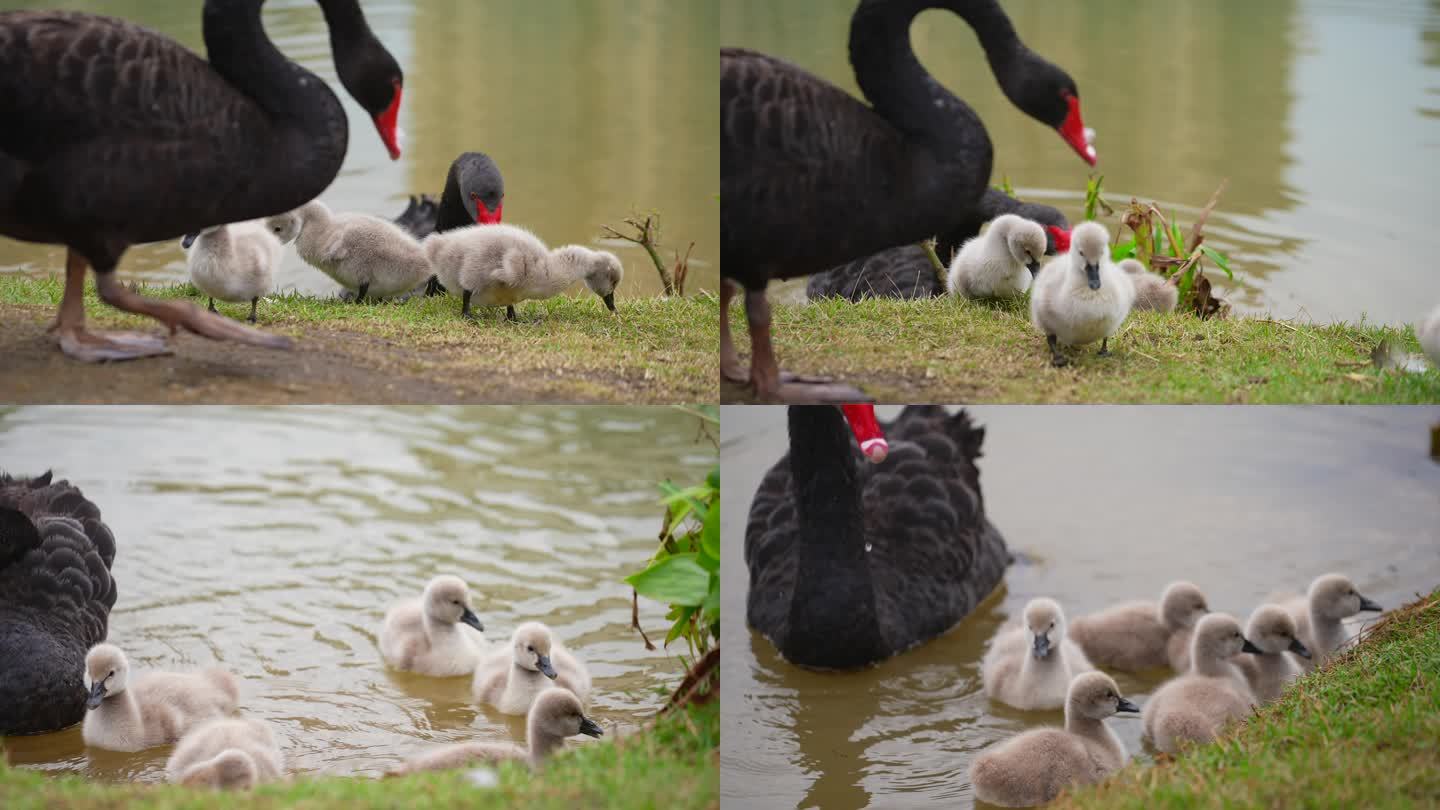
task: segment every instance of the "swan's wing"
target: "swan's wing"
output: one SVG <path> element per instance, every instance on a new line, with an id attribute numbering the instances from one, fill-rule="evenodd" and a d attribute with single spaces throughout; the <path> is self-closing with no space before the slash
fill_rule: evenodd
<path id="1" fill-rule="evenodd" d="M 782 632 L 786 624 L 795 577 L 796 562 L 794 549 L 799 535 L 798 513 L 795 508 L 788 452 L 765 474 L 752 502 L 746 533 L 744 555 L 750 574 L 747 614 L 747 620 L 750 626 L 772 637 Z"/>
<path id="2" fill-rule="evenodd" d="M 881 251 L 859 259 L 810 276 L 806 289 L 808 298 L 841 297 L 857 302 L 866 297 L 912 299 L 939 296 L 945 291 L 938 274 L 922 250 L 915 245 L 906 245 Z"/>
<path id="3" fill-rule="evenodd" d="M 67 481 L 52 482 L 50 474 L 29 480 L 0 476 L 0 541 L 0 608 L 29 614 L 35 620 L 72 635 L 87 647 L 104 639 L 109 612 L 116 598 L 116 587 L 109 570 L 115 554 L 114 536 L 102 521 L 99 508 Z"/>

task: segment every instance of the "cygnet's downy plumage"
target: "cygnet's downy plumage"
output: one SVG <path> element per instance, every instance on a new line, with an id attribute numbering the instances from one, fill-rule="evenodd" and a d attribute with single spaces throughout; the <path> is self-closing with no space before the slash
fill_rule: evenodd
<path id="1" fill-rule="evenodd" d="M 1258 607 L 1252 614 L 1247 624 L 1245 636 L 1261 652 L 1236 656 L 1231 662 L 1240 668 L 1257 700 L 1263 704 L 1280 698 L 1288 684 L 1301 674 L 1302 670 L 1290 653 L 1308 660 L 1312 655 L 1297 636 L 1296 622 L 1285 609 L 1277 605 L 1266 604 Z"/>
<path id="2" fill-rule="evenodd" d="M 1119 737 L 1103 721 L 1118 712 L 1139 712 L 1140 708 L 1121 696 L 1114 680 L 1102 672 L 1090 671 L 1076 676 L 1069 686 L 1065 703 L 1065 729 L 1046 727 L 1023 732 L 981 753 L 972 764 L 970 774 L 976 797 L 988 803 L 1014 807 L 1032 806 L 1050 802 L 1067 786 L 1099 782 L 1119 770 L 1129 757 Z"/>
<path id="3" fill-rule="evenodd" d="M 995 637 L 982 663 L 982 678 L 986 694 L 991 698 L 1021 709 L 1058 709 L 1065 705 L 1067 692 L 1075 675 L 1094 668 L 1079 646 L 1066 638 L 1065 619 L 1060 605 L 1052 599 L 1039 598 L 1029 601 L 1024 610 L 1021 626 L 1003 630 Z"/>
<path id="4" fill-rule="evenodd" d="M 1118 332 L 1134 303 L 1135 289 L 1130 277 L 1110 259 L 1109 236 L 1105 228 L 1093 221 L 1077 225 L 1073 232 L 1070 251 L 1048 262 L 1036 278 L 1031 295 L 1031 315 L 1033 324 L 1046 337 L 1054 365 L 1063 367 L 1069 360 L 1057 349 L 1057 344 L 1076 346 L 1101 341 L 1100 355 L 1108 355 L 1108 338 Z"/>
<path id="5" fill-rule="evenodd" d="M 195 787 L 208 787 L 216 789 L 249 789 L 259 784 L 280 779 L 284 772 L 283 756 L 269 724 L 254 718 L 228 717 L 206 721 L 185 734 L 175 748 L 166 765 L 167 778 L 170 782 Z"/>
<path id="6" fill-rule="evenodd" d="M 483 625 L 473 610 L 467 585 L 457 576 L 442 575 L 434 578 L 428 583 L 420 598 L 406 600 L 395 605 L 386 613 L 379 640 L 381 652 L 387 663 L 394 668 L 437 677 L 450 677 L 472 674 L 489 649 L 483 634 Z"/>
<path id="7" fill-rule="evenodd" d="M 1167 280 L 1159 275 L 1148 270 L 1140 261 L 1133 259 L 1124 259 L 1117 265 L 1128 275 L 1135 289 L 1134 310 L 1152 310 L 1162 312 L 1172 312 L 1177 307 L 1179 294 L 1178 288 L 1179 274 Z"/>
<path id="8" fill-rule="evenodd" d="M 410 759 L 391 773 L 396 775 L 424 771 L 446 770 L 481 762 L 494 762 L 525 759 L 533 767 L 537 767 L 554 752 L 563 747 L 565 738 L 583 734 L 597 738 L 603 736 L 603 730 L 594 720 L 586 716 L 581 701 L 571 692 L 562 688 L 548 689 L 536 699 L 527 714 L 527 748 L 510 743 L 458 743 L 436 747 Z"/>
<path id="9" fill-rule="evenodd" d="M 209 300 L 209 311 L 216 312 L 214 300 L 250 303 L 251 309 L 248 321 L 256 323 L 258 300 L 273 290 L 275 273 L 280 263 L 283 249 L 280 239 L 259 220 L 208 227 L 197 234 L 186 235 L 181 243 L 187 252 L 187 266 L 192 282 Z"/>
<path id="10" fill-rule="evenodd" d="M 952 261 L 948 271 L 947 284 L 950 294 L 971 298 L 1013 298 L 1023 296 L 1030 287 L 1034 276 L 1040 269 L 1040 260 L 1045 256 L 1046 234 L 1039 224 L 1013 214 L 1005 214 L 993 220 L 985 233 L 966 241 Z"/>
<path id="11" fill-rule="evenodd" d="M 117 751 L 137 751 L 175 741 L 201 722 L 234 712 L 238 703 L 238 685 L 233 675 L 219 668 L 211 668 L 195 673 L 149 672 L 132 678 L 127 658 L 121 649 L 106 642 L 93 647 L 86 656 L 85 686 L 89 692 L 88 712 L 83 722 L 82 735 L 87 745 Z"/>
<path id="12" fill-rule="evenodd" d="M 514 304 L 525 300 L 549 298 L 559 294 L 577 281 L 583 281 L 591 291 L 600 296 L 609 310 L 615 312 L 614 293 L 623 276 L 623 266 L 614 254 L 577 245 L 569 245 L 551 250 L 532 232 L 514 225 L 493 224 L 472 226 L 435 234 L 425 240 L 424 247 L 441 284 L 452 294 L 462 296 L 462 316 L 471 317 L 470 305 L 507 307 L 507 318 L 515 320 Z"/>
<path id="13" fill-rule="evenodd" d="M 1236 654 L 1259 652 L 1258 648 L 1244 638 L 1237 620 L 1224 613 L 1213 613 L 1202 617 L 1195 629 L 1191 655 L 1192 662 L 1190 671 L 1163 684 L 1148 701 L 1142 714 L 1146 733 L 1159 750 L 1174 754 L 1184 741 L 1207 742 L 1214 739 L 1227 722 L 1247 716 L 1255 706 L 1255 699 L 1243 675 L 1231 661 Z"/>
<path id="14" fill-rule="evenodd" d="M 588 669 L 554 639 L 550 629 L 542 623 L 528 622 L 516 627 L 509 648 L 498 650 L 485 660 L 476 671 L 473 686 L 476 701 L 491 705 L 503 713 L 515 715 L 526 714 L 538 695 L 555 687 L 567 689 L 587 705 L 591 684 Z"/>
<path id="15" fill-rule="evenodd" d="M 1068 626 L 1068 637 L 1080 646 L 1091 660 L 1098 666 L 1133 672 L 1169 666 L 1168 646 L 1172 637 L 1183 634 L 1188 645 L 1189 630 L 1208 610 L 1206 599 L 1198 587 L 1184 580 L 1168 584 L 1158 603 L 1151 601 L 1131 601 L 1115 605 L 1098 612 L 1075 618 Z"/>
<path id="16" fill-rule="evenodd" d="M 431 270 L 422 245 L 402 228 L 381 218 L 359 213 L 334 213 L 323 203 L 316 199 L 291 212 L 266 218 L 266 227 L 284 243 L 295 242 L 298 254 L 306 262 L 356 294 L 357 302 L 367 298 L 385 298 L 409 291 L 429 277 Z"/>
<path id="17" fill-rule="evenodd" d="M 1348 645 L 1350 638 L 1343 621 L 1363 611 L 1383 611 L 1379 604 L 1362 595 L 1350 579 L 1340 574 L 1333 573 L 1319 577 L 1312 582 L 1306 596 L 1288 601 L 1283 605 L 1295 621 L 1299 639 L 1310 651 L 1313 657 L 1306 659 L 1297 657 L 1295 661 L 1303 670 L 1308 671 L 1328 661 Z"/>
<path id="18" fill-rule="evenodd" d="M 1425 354 L 1436 369 L 1440 369 L 1440 306 L 1438 306 L 1421 322 L 1416 331 L 1418 340 Z"/>

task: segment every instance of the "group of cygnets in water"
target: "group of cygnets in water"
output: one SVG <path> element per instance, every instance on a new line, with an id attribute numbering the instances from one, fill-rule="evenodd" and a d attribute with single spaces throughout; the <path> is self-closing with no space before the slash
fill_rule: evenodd
<path id="1" fill-rule="evenodd" d="M 458 577 L 443 574 L 430 581 L 419 598 L 398 603 L 387 612 L 378 638 L 381 655 L 392 668 L 435 677 L 471 676 L 473 698 L 505 714 L 527 716 L 527 743 L 466 742 L 439 746 L 417 753 L 389 772 L 393 775 L 454 768 L 482 762 L 525 761 L 535 768 L 574 735 L 603 736 L 603 729 L 584 713 L 592 690 L 588 668 L 558 642 L 545 624 L 526 621 L 514 630 L 509 644 L 489 644 L 483 634 L 483 626 L 472 608 L 467 585 Z M 135 751 L 179 741 L 165 767 L 169 781 L 184 785 L 243 789 L 284 777 L 284 759 L 274 733 L 262 720 L 234 715 L 240 698 L 236 677 L 216 667 L 192 673 L 150 672 L 132 677 L 124 651 L 110 643 L 100 643 L 89 650 L 85 660 L 84 684 L 89 693 L 82 734 L 87 745 L 117 751 Z"/>
<path id="2" fill-rule="evenodd" d="M 1244 628 L 1232 615 L 1211 612 L 1200 588 L 1186 581 L 1168 584 L 1158 603 L 1133 600 L 1067 622 L 1060 605 L 1047 597 L 1027 603 L 1020 626 L 1001 628 L 982 662 L 983 689 L 990 698 L 1024 710 L 1064 709 L 1065 726 L 1027 730 L 978 755 L 969 772 L 978 799 L 1004 806 L 1031 806 L 1048 802 L 1069 785 L 1102 781 L 1125 765 L 1129 753 L 1104 720 L 1119 712 L 1140 713 L 1146 735 L 1160 752 L 1175 753 L 1184 743 L 1213 741 L 1227 723 L 1247 717 L 1256 706 L 1278 699 L 1291 681 L 1330 659 L 1349 642 L 1342 622 L 1362 611 L 1381 611 L 1342 574 L 1328 574 L 1315 579 L 1306 594 L 1256 608 Z M 1161 685 L 1142 708 L 1122 696 L 1114 680 L 1096 666 L 1129 672 L 1168 668 L 1179 674 Z"/>

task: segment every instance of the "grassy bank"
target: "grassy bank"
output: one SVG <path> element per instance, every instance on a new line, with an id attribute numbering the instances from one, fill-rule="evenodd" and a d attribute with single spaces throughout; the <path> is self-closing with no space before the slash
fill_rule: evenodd
<path id="1" fill-rule="evenodd" d="M 1409 352 L 1420 352 L 1412 329 L 1356 324 L 1311 325 L 1246 318 L 1202 321 L 1192 316 L 1134 312 L 1111 344 L 1112 357 L 1096 357 L 1097 346 L 1066 350 L 1072 365 L 1053 369 L 1044 340 L 1029 323 L 1025 302 L 969 302 L 947 297 L 915 301 L 870 299 L 857 303 L 836 299 L 773 307 L 775 345 L 783 369 L 797 373 L 828 376 L 856 385 L 880 402 L 1162 402 L 1269 403 L 1415 403 L 1440 401 L 1440 372 L 1380 374 L 1367 365 L 1370 351 L 1384 338 Z M 730 314 L 741 347 L 748 347 L 742 311 L 737 305 Z M 724 402 L 747 401 L 744 389 L 726 384 L 721 391 Z"/>
<path id="2" fill-rule="evenodd" d="M 519 305 L 519 323 L 505 323 L 502 310 L 474 323 L 460 319 L 458 299 L 446 296 L 398 303 L 356 304 L 286 293 L 260 302 L 259 327 L 296 338 L 296 352 L 269 352 L 245 348 L 227 353 L 215 343 L 187 337 L 175 342 L 176 357 L 125 364 L 127 371 L 177 360 L 202 358 L 223 373 L 232 362 L 243 364 L 251 379 L 267 379 L 266 362 L 281 366 L 308 350 L 324 351 L 316 365 L 328 373 L 349 363 L 394 377 L 417 377 L 398 392 L 414 391 L 419 402 L 488 400 L 496 398 L 666 402 L 714 401 L 717 394 L 718 305 L 715 296 L 704 294 L 680 298 L 617 299 L 618 316 L 612 316 L 594 295 L 563 296 Z M 43 336 L 64 289 L 59 278 L 29 278 L 6 273 L 0 276 L 0 346 L 14 357 L 28 351 L 47 358 L 58 353 Z M 87 291 L 87 310 L 98 327 L 156 331 L 155 322 L 121 313 L 99 302 L 92 285 Z M 87 367 L 68 362 L 53 369 L 34 367 L 32 377 L 61 375 L 53 380 L 27 381 L 46 387 L 18 401 L 66 402 L 69 387 L 64 375 Z M 204 305 L 204 300 L 189 284 L 145 289 L 146 294 L 164 298 L 187 298 Z M 349 401 L 348 392 L 321 389 L 310 397 L 315 401 Z M 359 400 L 372 402 L 374 379 L 352 383 Z M 248 305 L 218 304 L 226 316 L 244 318 Z M 251 401 L 240 389 L 228 401 Z M 121 390 L 114 401 L 134 400 Z M 268 377 L 284 376 L 281 367 Z"/>
<path id="3" fill-rule="evenodd" d="M 719 701 L 666 717 L 652 730 L 614 740 L 579 746 L 552 758 L 540 773 L 532 774 L 524 766 L 508 764 L 500 768 L 498 786 L 483 789 L 472 786 L 463 772 L 431 773 L 396 779 L 340 778 L 301 778 L 291 783 L 261 787 L 252 793 L 219 794 L 164 785 L 107 785 L 75 777 L 47 777 L 32 771 L 8 768 L 0 761 L 0 806 L 10 810 L 57 810 L 61 808 L 148 808 L 399 807 L 473 808 L 478 807 L 571 810 L 578 808 L 713 808 L 719 805 Z"/>
<path id="4" fill-rule="evenodd" d="M 1359 645 L 1328 667 L 1297 682 L 1284 697 L 1214 744 L 1196 747 L 1165 764 L 1130 766 L 1110 781 L 1063 796 L 1058 805 L 1071 808 L 1312 807 L 1432 807 L 1440 803 L 1440 591 L 1386 616 Z"/>

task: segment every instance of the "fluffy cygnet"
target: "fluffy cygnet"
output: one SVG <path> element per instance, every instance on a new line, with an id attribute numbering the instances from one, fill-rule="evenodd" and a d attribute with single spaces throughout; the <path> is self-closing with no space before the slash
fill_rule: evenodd
<path id="1" fill-rule="evenodd" d="M 1240 668 L 1257 700 L 1262 703 L 1270 702 L 1279 698 L 1285 689 L 1303 671 L 1288 652 L 1307 660 L 1312 656 L 1308 649 L 1299 639 L 1295 621 L 1285 609 L 1277 605 L 1267 604 L 1259 607 L 1253 612 L 1246 627 L 1245 636 L 1261 652 L 1254 654 L 1240 654 L 1231 661 Z"/>
<path id="2" fill-rule="evenodd" d="M 1128 275 L 1135 289 L 1135 299 L 1132 310 L 1152 310 L 1162 312 L 1172 312 L 1177 306 L 1179 293 L 1178 288 L 1179 274 L 1168 280 L 1155 273 L 1149 271 L 1140 261 L 1133 259 L 1124 259 L 1117 265 Z"/>
<path id="3" fill-rule="evenodd" d="M 1255 698 L 1242 674 L 1229 660 L 1240 652 L 1255 653 L 1260 651 L 1242 635 L 1239 622 L 1227 614 L 1213 613 L 1202 617 L 1195 628 L 1189 672 L 1164 683 L 1146 704 L 1143 714 L 1145 731 L 1160 751 L 1175 753 L 1183 741 L 1207 742 L 1214 739 L 1227 722 L 1247 716 L 1255 706 Z"/>
<path id="4" fill-rule="evenodd" d="M 1075 675 L 1094 668 L 1079 647 L 1065 637 L 1065 619 L 1060 605 L 1050 598 L 1036 598 L 1025 606 L 1022 626 L 1000 631 L 982 663 L 982 679 L 986 693 L 991 698 L 1021 709 L 1056 709 L 1064 706 L 1071 682 Z"/>
<path id="5" fill-rule="evenodd" d="M 1128 315 L 1135 299 L 1135 288 L 1129 276 L 1111 261 L 1109 253 L 1109 234 L 1103 226 L 1093 222 L 1085 222 L 1074 228 L 1070 251 L 1049 261 L 1036 278 L 1031 296 L 1031 315 L 1033 324 L 1046 337 L 1054 365 L 1063 367 L 1069 360 L 1057 349 L 1057 344 L 1076 346 L 1101 341 L 1100 356 L 1108 355 L 1108 338 L 1116 333 Z"/>
<path id="6" fill-rule="evenodd" d="M 614 293 L 623 276 L 623 266 L 614 254 L 577 245 L 570 245 L 551 250 L 532 232 L 513 225 L 492 224 L 471 226 L 433 235 L 425 240 L 424 247 L 437 276 L 448 291 L 462 296 L 462 316 L 471 317 L 471 304 L 486 306 L 507 306 L 507 319 L 516 320 L 514 305 L 523 300 L 549 298 L 559 294 L 575 282 L 583 280 L 587 287 L 602 299 L 611 312 L 615 312 Z"/>
<path id="7" fill-rule="evenodd" d="M 1046 727 L 1024 732 L 980 754 L 971 765 L 970 774 L 976 797 L 983 801 L 1004 806 L 1034 806 L 1053 800 L 1061 790 L 1071 785 L 1099 782 L 1119 770 L 1126 762 L 1128 755 L 1121 741 L 1103 721 L 1118 712 L 1139 712 L 1139 707 L 1121 696 L 1115 682 L 1105 673 L 1091 671 L 1076 676 L 1070 684 L 1065 703 L 1065 729 Z"/>
<path id="8" fill-rule="evenodd" d="M 1340 574 L 1331 573 L 1320 577 L 1312 582 L 1306 597 L 1291 600 L 1283 605 L 1296 622 L 1298 639 L 1310 650 L 1312 657 L 1308 659 L 1298 658 L 1294 660 L 1303 670 L 1308 671 L 1328 661 L 1348 644 L 1349 637 L 1343 625 L 1344 620 L 1363 611 L 1382 611 L 1381 605 L 1360 594 L 1351 580 Z"/>
<path id="9" fill-rule="evenodd" d="M 1206 599 L 1198 587 L 1187 581 L 1175 581 L 1166 586 L 1158 603 L 1150 601 L 1131 601 L 1112 606 L 1096 613 L 1078 617 L 1069 624 L 1068 636 L 1079 645 L 1091 660 L 1100 666 L 1132 672 L 1169 666 L 1168 646 L 1171 638 L 1183 633 L 1188 645 L 1190 628 L 1209 610 Z"/>
<path id="10" fill-rule="evenodd" d="M 1440 370 L 1440 307 L 1436 307 L 1417 328 L 1417 337 L 1424 352 L 1434 367 Z"/>
<path id="11" fill-rule="evenodd" d="M 473 686 L 475 700 L 489 704 L 505 714 L 525 714 L 538 695 L 557 686 L 573 692 L 583 703 L 587 703 L 591 684 L 589 673 L 583 664 L 576 659 L 561 645 L 554 642 L 549 628 L 542 623 L 528 622 L 517 627 L 513 634 L 510 649 L 497 651 L 484 661 L 476 671 Z"/>
<path id="12" fill-rule="evenodd" d="M 430 267 L 423 248 L 411 235 L 393 223 L 378 217 L 357 213 L 334 214 L 325 204 L 316 200 L 288 213 L 269 217 L 265 225 L 285 244 L 295 240 L 297 251 L 302 259 L 348 289 L 356 292 L 356 302 L 363 301 L 366 297 L 385 298 L 409 291 L 430 277 Z"/>
<path id="13" fill-rule="evenodd" d="M 175 741 L 200 722 L 233 712 L 238 704 L 238 686 L 234 677 L 224 670 L 213 668 L 194 673 L 151 672 L 138 676 L 131 682 L 128 660 L 121 649 L 111 644 L 103 643 L 91 648 L 86 657 L 84 683 L 89 692 L 87 711 L 82 727 L 82 736 L 87 745 L 117 751 L 137 751 Z"/>
<path id="14" fill-rule="evenodd" d="M 438 747 L 410 759 L 391 773 L 396 775 L 424 771 L 445 770 L 481 762 L 496 762 L 510 760 L 527 760 L 532 767 L 537 767 L 554 752 L 563 747 L 565 738 L 582 734 L 597 738 L 603 735 L 603 730 L 596 722 L 585 716 L 581 702 L 574 694 L 563 688 L 548 689 L 535 700 L 528 713 L 527 726 L 527 748 L 510 743 L 458 743 Z"/>
<path id="15" fill-rule="evenodd" d="M 441 575 L 430 580 L 419 599 L 406 600 L 392 607 L 386 614 L 380 635 L 380 647 L 383 657 L 392 667 L 431 676 L 446 677 L 472 674 L 488 649 L 483 634 L 483 625 L 472 609 L 468 588 L 457 576 Z"/>
<path id="16" fill-rule="evenodd" d="M 951 294 L 971 298 L 1010 298 L 1023 296 L 1030 287 L 1034 275 L 1040 271 L 1040 260 L 1045 254 L 1047 243 L 1045 232 L 1039 224 L 1014 214 L 1005 214 L 993 219 L 985 233 L 967 240 L 953 259 L 948 272 L 947 285 Z"/>
<path id="17" fill-rule="evenodd" d="M 273 732 L 267 724 L 257 718 L 213 718 L 184 735 L 167 762 L 166 769 L 168 780 L 173 783 L 222 789 L 248 789 L 262 783 L 280 779 L 284 771 L 283 758 Z"/>
<path id="18" fill-rule="evenodd" d="M 256 323 L 258 300 L 273 290 L 275 272 L 280 263 L 283 247 L 278 238 L 261 221 L 255 220 L 227 225 L 214 226 L 184 237 L 181 244 L 187 251 L 187 265 L 193 284 L 209 298 L 209 311 L 216 312 L 214 299 L 229 302 L 247 302 L 252 304 L 248 322 Z"/>

